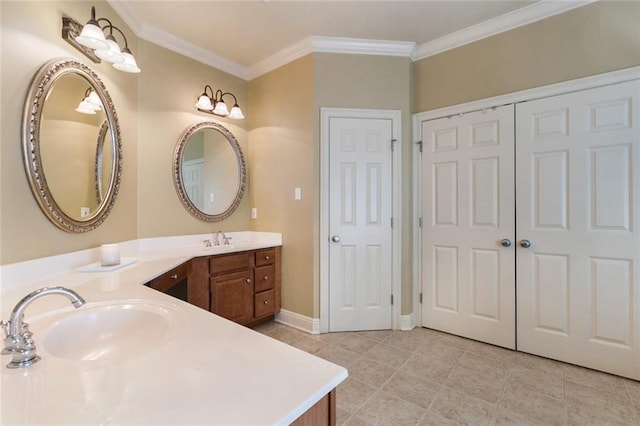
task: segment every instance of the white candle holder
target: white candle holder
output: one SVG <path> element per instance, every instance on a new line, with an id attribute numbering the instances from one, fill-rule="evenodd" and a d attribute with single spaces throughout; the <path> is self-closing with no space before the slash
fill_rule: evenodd
<path id="1" fill-rule="evenodd" d="M 100 247 L 101 259 L 101 266 L 105 267 L 108 266 L 112 266 L 120 264 L 120 251 L 119 244 L 104 244 Z"/>

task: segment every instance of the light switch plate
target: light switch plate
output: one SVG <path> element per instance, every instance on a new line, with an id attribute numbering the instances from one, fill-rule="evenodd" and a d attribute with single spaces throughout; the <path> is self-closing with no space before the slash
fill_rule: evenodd
<path id="1" fill-rule="evenodd" d="M 294 199 L 297 200 L 301 200 L 302 196 L 301 195 L 301 188 L 299 187 L 295 187 L 294 192 Z"/>
<path id="2" fill-rule="evenodd" d="M 251 211 L 251 218 L 253 219 L 257 219 L 257 208 L 252 208 Z"/>

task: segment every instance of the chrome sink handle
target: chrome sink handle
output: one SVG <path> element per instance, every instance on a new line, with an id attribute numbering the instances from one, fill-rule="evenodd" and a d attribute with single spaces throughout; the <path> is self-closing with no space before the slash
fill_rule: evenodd
<path id="1" fill-rule="evenodd" d="M 218 232 L 217 230 L 216 236 L 214 241 L 214 245 L 218 246 L 221 244 L 220 237 L 222 237 L 222 244 L 225 245 L 229 245 L 229 240 L 233 237 L 227 237 L 223 231 L 219 230 Z"/>
<path id="2" fill-rule="evenodd" d="M 1 354 L 12 354 L 12 360 L 6 367 L 13 368 L 25 367 L 38 361 L 40 358 L 36 353 L 36 346 L 31 333 L 28 328 L 28 324 L 24 322 L 24 312 L 29 304 L 37 299 L 50 294 L 58 294 L 66 296 L 71 302 L 76 309 L 85 304 L 85 300 L 74 291 L 63 287 L 45 287 L 28 294 L 18 302 L 11 313 L 10 318 L 8 322 L 2 322 L 2 326 L 5 331 L 4 348 Z"/>

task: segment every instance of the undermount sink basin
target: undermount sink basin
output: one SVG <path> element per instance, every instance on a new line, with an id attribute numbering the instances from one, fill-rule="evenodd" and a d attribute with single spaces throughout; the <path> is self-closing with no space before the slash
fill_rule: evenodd
<path id="1" fill-rule="evenodd" d="M 82 307 L 54 323 L 44 331 L 42 338 L 42 348 L 52 355 L 64 359 L 83 361 L 114 361 L 134 358 L 159 345 L 170 333 L 174 312 L 166 306 L 149 303 L 127 303 L 90 307 Z"/>

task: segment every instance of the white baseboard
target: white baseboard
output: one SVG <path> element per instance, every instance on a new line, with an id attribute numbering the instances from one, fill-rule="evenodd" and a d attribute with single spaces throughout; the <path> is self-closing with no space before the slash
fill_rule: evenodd
<path id="1" fill-rule="evenodd" d="M 312 318 L 293 312 L 282 309 L 275 317 L 275 321 L 311 334 L 320 334 L 320 320 L 318 319 Z"/>
<path id="2" fill-rule="evenodd" d="M 275 316 L 275 322 L 283 324 L 311 334 L 320 334 L 320 320 L 312 318 L 293 312 L 283 309 L 281 309 L 280 313 Z M 416 326 L 413 313 L 406 315 L 401 315 L 399 325 L 401 331 L 408 331 L 414 329 Z"/>
<path id="3" fill-rule="evenodd" d="M 400 330 L 404 331 L 408 331 L 413 329 L 416 326 L 413 313 L 409 314 L 400 316 Z"/>

